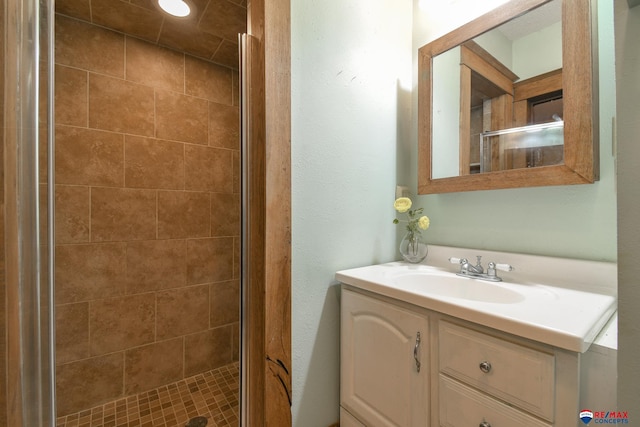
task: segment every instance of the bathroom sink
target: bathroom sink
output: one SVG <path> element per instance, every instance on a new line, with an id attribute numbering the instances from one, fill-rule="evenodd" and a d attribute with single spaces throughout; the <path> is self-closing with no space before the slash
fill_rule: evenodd
<path id="1" fill-rule="evenodd" d="M 501 253 L 491 253 L 491 258 L 506 261 L 510 264 L 518 266 L 516 271 L 505 273 L 501 282 L 492 282 L 466 277 L 457 276 L 447 256 L 460 253 L 461 249 L 435 246 L 430 248 L 431 264 L 414 264 L 396 262 L 359 267 L 336 272 L 336 280 L 347 286 L 400 301 L 419 307 L 522 337 L 572 351 L 585 352 L 617 308 L 617 299 L 614 291 L 616 272 L 615 264 Z"/>
<path id="2" fill-rule="evenodd" d="M 400 286 L 410 292 L 439 296 L 441 297 L 501 304 L 511 304 L 520 302 L 524 300 L 525 296 L 518 292 L 504 286 L 499 283 L 489 282 L 447 274 L 415 273 L 409 273 L 396 276 L 393 280 L 396 285 Z"/>

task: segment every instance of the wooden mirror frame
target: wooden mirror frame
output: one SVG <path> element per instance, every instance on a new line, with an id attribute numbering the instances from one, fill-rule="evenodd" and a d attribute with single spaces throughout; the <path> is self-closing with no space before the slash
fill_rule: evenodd
<path id="1" fill-rule="evenodd" d="M 597 50 L 597 17 L 595 0 L 562 0 L 562 52 L 563 70 L 562 74 L 564 113 L 564 164 L 559 165 L 507 170 L 443 178 L 432 179 L 432 66 L 434 57 L 468 41 L 551 0 L 513 0 L 420 48 L 418 54 L 418 194 L 428 194 L 510 188 L 593 183 L 599 179 L 598 111 Z"/>

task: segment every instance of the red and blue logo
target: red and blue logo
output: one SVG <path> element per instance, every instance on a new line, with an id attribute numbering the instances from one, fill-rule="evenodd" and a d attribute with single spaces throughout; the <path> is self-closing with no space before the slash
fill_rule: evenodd
<path id="1" fill-rule="evenodd" d="M 585 425 L 590 423 L 593 418 L 593 412 L 585 409 L 585 410 L 580 411 L 580 412 L 579 416 L 581 420 Z"/>
<path id="2" fill-rule="evenodd" d="M 594 412 L 588 409 L 584 409 L 580 411 L 579 416 L 580 420 L 587 426 L 593 419 L 594 424 L 628 424 L 629 422 L 628 412 L 624 411 L 598 411 Z"/>

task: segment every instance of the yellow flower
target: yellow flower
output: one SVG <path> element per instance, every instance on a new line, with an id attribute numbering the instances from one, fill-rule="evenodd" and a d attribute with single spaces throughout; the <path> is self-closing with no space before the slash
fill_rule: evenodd
<path id="1" fill-rule="evenodd" d="M 412 204 L 410 198 L 404 197 L 399 197 L 401 198 L 396 199 L 394 203 L 394 207 L 398 212 L 402 213 L 406 212 L 411 208 Z"/>
<path id="2" fill-rule="evenodd" d="M 402 197 L 395 200 L 394 207 L 399 213 L 404 213 L 408 216 L 406 220 L 401 220 L 395 217 L 392 223 L 396 224 L 405 223 L 408 234 L 412 237 L 416 234 L 420 235 L 422 230 L 427 230 L 430 225 L 430 220 L 428 216 L 422 215 L 424 210 L 423 207 L 412 209 L 412 202 L 410 198 L 406 197 Z"/>
<path id="3" fill-rule="evenodd" d="M 418 222 L 418 226 L 423 230 L 425 230 L 429 228 L 430 222 L 429 218 L 427 216 L 423 216 L 419 218 Z"/>

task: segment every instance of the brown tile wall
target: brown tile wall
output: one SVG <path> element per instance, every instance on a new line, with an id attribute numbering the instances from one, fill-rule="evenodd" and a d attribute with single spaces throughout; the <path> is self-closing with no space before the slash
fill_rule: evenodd
<path id="1" fill-rule="evenodd" d="M 239 111 L 234 91 L 237 86 L 237 71 L 57 14 L 56 19 L 56 262 L 57 372 L 58 416 L 72 413 L 222 366 L 238 359 L 239 283 Z"/>

